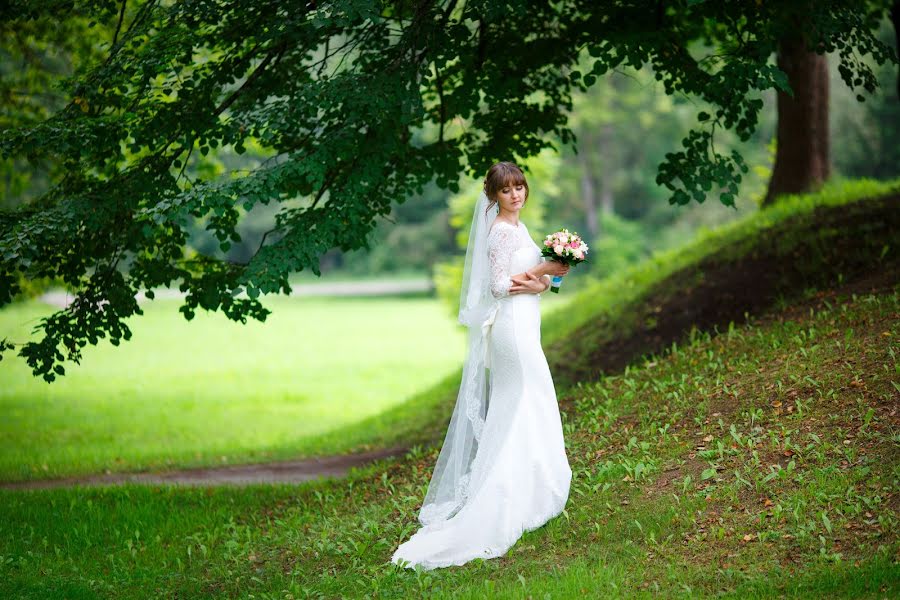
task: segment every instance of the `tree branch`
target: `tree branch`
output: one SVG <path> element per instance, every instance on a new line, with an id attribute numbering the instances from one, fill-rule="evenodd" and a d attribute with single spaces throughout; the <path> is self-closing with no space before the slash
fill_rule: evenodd
<path id="1" fill-rule="evenodd" d="M 434 68 L 436 87 L 439 99 L 439 131 L 438 142 L 444 142 L 444 125 L 446 112 L 446 108 L 443 90 L 443 81 L 435 64 Z"/>
<path id="2" fill-rule="evenodd" d="M 273 60 L 280 60 L 287 48 L 287 43 L 282 43 L 277 46 L 268 52 L 266 56 L 260 64 L 246 80 L 242 83 L 240 87 L 236 90 L 213 112 L 213 116 L 218 116 L 234 103 L 241 94 L 252 85 L 255 80 L 259 78 Z"/>
<path id="3" fill-rule="evenodd" d="M 112 49 L 115 48 L 118 38 L 123 22 L 127 1 L 128 0 L 122 0 L 122 3 L 120 11 L 119 18 L 111 45 L 111 57 L 112 55 Z"/>
<path id="4" fill-rule="evenodd" d="M 890 11 L 890 17 L 895 30 L 895 37 L 898 50 L 900 50 L 900 0 L 895 0 Z M 898 75 L 896 85 L 898 98 L 900 98 L 900 75 Z M 898 67 L 898 72 L 900 72 L 900 67 Z"/>

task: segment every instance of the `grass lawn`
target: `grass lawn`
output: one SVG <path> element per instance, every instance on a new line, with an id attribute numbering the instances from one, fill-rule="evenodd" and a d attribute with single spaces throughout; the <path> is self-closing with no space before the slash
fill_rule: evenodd
<path id="1" fill-rule="evenodd" d="M 66 375 L 49 384 L 33 376 L 22 358 L 9 354 L 0 366 L 0 480 L 18 480 L 84 473 L 182 465 L 236 463 L 337 452 L 366 443 L 379 426 L 349 431 L 345 428 L 394 407 L 458 367 L 464 355 L 464 333 L 439 302 L 430 298 L 270 298 L 264 302 L 274 312 L 263 322 L 234 323 L 221 314 L 199 311 L 193 321 L 184 321 L 175 299 L 144 303 L 145 314 L 129 321 L 134 337 L 117 348 L 102 339 L 98 346 L 85 346 L 82 365 L 67 365 Z M 40 319 L 56 309 L 34 301 L 0 310 L 0 337 L 24 340 Z"/>
<path id="2" fill-rule="evenodd" d="M 319 445 L 346 446 L 348 439 L 370 444 L 415 443 L 408 454 L 352 471 L 345 480 L 322 480 L 305 484 L 187 489 L 169 486 L 127 486 L 0 492 L 0 597 L 51 598 L 242 597 L 251 598 L 414 597 L 459 598 L 628 597 L 663 594 L 674 597 L 893 597 L 900 594 L 900 348 L 900 292 L 895 271 L 878 266 L 896 264 L 894 239 L 880 237 L 858 247 L 853 257 L 870 266 L 868 280 L 838 287 L 803 285 L 787 300 L 720 329 L 716 336 L 694 328 L 659 354 L 629 363 L 625 371 L 557 386 L 573 480 L 567 511 L 539 529 L 525 534 L 505 557 L 425 573 L 402 569 L 388 562 L 392 553 L 413 531 L 457 389 L 463 339 L 448 375 L 406 400 L 315 437 Z M 792 240 L 769 227 L 793 216 L 815 221 L 817 201 L 840 211 L 861 197 L 897 192 L 897 184 L 861 182 L 792 201 L 621 275 L 571 294 L 572 305 L 545 318 L 543 336 L 551 364 L 559 357 L 552 350 L 577 331 L 618 327 L 651 330 L 646 321 L 620 318 L 645 311 L 655 282 L 712 254 L 754 253 L 760 238 L 791 250 Z M 824 231 L 816 254 L 784 259 L 809 268 L 830 264 L 831 229 Z M 576 351 L 597 350 L 579 336 Z M 682 295 L 689 296 L 695 283 L 687 276 Z M 426 337 L 418 326 L 408 337 L 420 341 Z M 881 293 L 870 293 L 868 283 L 881 285 Z"/>
<path id="3" fill-rule="evenodd" d="M 754 598 L 771 596 L 885 598 L 900 595 L 900 517 L 900 443 L 900 361 L 900 286 L 884 294 L 809 292 L 806 300 L 711 337 L 697 331 L 689 341 L 618 374 L 560 391 L 568 458 L 573 468 L 572 492 L 564 514 L 524 535 L 505 557 L 424 573 L 389 564 L 393 550 L 412 533 L 438 448 L 417 446 L 407 454 L 352 471 L 347 480 L 321 480 L 306 484 L 203 489 L 166 486 L 0 491 L 0 596 L 21 598 L 168 597 L 315 598 L 335 597 L 538 598 L 665 596 Z"/>

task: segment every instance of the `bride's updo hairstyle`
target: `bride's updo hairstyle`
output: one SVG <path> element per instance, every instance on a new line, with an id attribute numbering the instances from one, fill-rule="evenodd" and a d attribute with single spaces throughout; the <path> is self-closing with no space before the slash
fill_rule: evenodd
<path id="1" fill-rule="evenodd" d="M 512 162 L 504 161 L 495 164 L 490 168 L 484 181 L 484 189 L 489 201 L 487 209 L 488 211 L 498 202 L 497 197 L 498 192 L 507 186 L 523 185 L 525 188 L 525 198 L 522 205 L 524 206 L 527 201 L 529 190 L 528 184 L 524 175 L 520 168 Z"/>

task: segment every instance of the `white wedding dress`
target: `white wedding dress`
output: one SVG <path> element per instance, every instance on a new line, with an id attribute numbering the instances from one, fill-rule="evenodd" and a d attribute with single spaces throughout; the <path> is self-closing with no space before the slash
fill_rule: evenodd
<path id="1" fill-rule="evenodd" d="M 462 507 L 450 518 L 426 525 L 396 549 L 391 562 L 408 561 L 407 567 L 421 566 L 425 570 L 462 564 L 477 558 L 491 558 L 504 555 L 523 533 L 537 528 L 561 513 L 568 499 L 572 473 L 565 450 L 561 420 L 552 378 L 540 341 L 540 294 L 531 293 L 509 295 L 510 277 L 536 265 L 542 261 L 540 249 L 530 237 L 523 222 L 517 226 L 498 220 L 493 224 L 488 237 L 491 294 L 500 301 L 485 327 L 490 370 L 488 408 L 478 448 L 472 463 L 472 486 Z"/>

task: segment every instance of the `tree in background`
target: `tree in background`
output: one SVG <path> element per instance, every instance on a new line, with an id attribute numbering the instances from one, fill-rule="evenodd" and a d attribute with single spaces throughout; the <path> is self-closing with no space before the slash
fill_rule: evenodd
<path id="1" fill-rule="evenodd" d="M 650 67 L 639 70 L 622 67 L 601 77 L 588 91 L 574 94 L 570 122 L 578 141 L 577 152 L 563 148 L 560 181 L 564 188 L 558 203 L 552 205 L 552 212 L 562 214 L 566 225 L 584 233 L 592 248 L 613 252 L 608 260 L 594 260 L 578 272 L 588 271 L 595 277 L 607 276 L 627 264 L 625 257 L 636 260 L 682 241 L 699 226 L 712 227 L 738 217 L 737 202 L 727 206 L 720 204 L 702 207 L 697 202 L 672 208 L 664 202 L 666 189 L 655 184 L 651 170 L 671 148 L 672 140 L 680 139 L 690 130 L 698 110 L 713 111 L 708 104 L 678 95 L 667 95 Z M 759 126 L 749 139 L 743 142 L 731 131 L 718 131 L 716 137 L 716 149 L 725 155 L 734 149 L 744 155 L 751 168 L 742 180 L 742 197 L 753 210 L 758 206 L 752 199 L 761 188 L 763 192 L 770 175 L 752 167 L 769 160 L 766 145 L 774 125 L 774 111 L 762 110 Z M 695 55 L 701 51 L 702 44 L 696 41 L 691 50 Z M 764 105 L 775 106 L 764 95 Z M 634 246 L 638 242 L 645 244 L 640 251 Z"/>
<path id="2" fill-rule="evenodd" d="M 81 72 L 105 58 L 104 44 L 108 45 L 112 36 L 111 29 L 95 27 L 86 11 L 75 11 L 63 20 L 45 18 L 31 19 L 0 19 L 0 130 L 34 127 L 65 107 L 70 99 L 61 87 L 65 78 Z M 23 153 L 0 161 L 0 179 L 2 183 L 0 198 L 0 209 L 13 209 L 21 199 L 33 199 L 45 193 L 62 175 L 62 165 L 58 162 L 44 157 L 32 159 Z"/>
<path id="3" fill-rule="evenodd" d="M 816 190 L 829 178 L 831 171 L 829 128 L 829 88 L 827 58 L 823 51 L 830 51 L 827 39 L 817 39 L 804 33 L 810 26 L 801 26 L 801 21 L 811 21 L 816 16 L 814 3 L 810 2 L 807 6 L 798 5 L 798 11 L 788 17 L 797 26 L 782 34 L 778 40 L 777 67 L 786 74 L 790 89 L 777 91 L 777 147 L 773 172 L 763 204 L 770 205 L 779 194 L 802 193 Z M 874 82 L 866 81 L 866 88 L 872 93 L 875 88 Z M 861 76 L 853 84 L 859 85 L 864 82 Z"/>
<path id="4" fill-rule="evenodd" d="M 112 29 L 96 27 L 87 11 L 74 10 L 68 17 L 60 20 L 47 18 L 12 20 L 0 19 L 0 126 L 0 131 L 35 126 L 66 106 L 68 98 L 61 86 L 65 79 L 81 72 L 105 58 L 104 43 L 109 45 L 112 35 Z M 62 163 L 46 157 L 34 158 L 19 154 L 0 161 L 0 210 L 11 210 L 44 194 L 63 174 Z M 49 276 L 26 278 L 21 272 L 15 281 L 23 297 L 30 297 L 41 293 L 53 285 L 53 278 Z"/>
<path id="5" fill-rule="evenodd" d="M 307 268 L 319 275 L 319 258 L 330 249 L 368 249 L 367 236 L 377 219 L 430 182 L 456 192 L 461 171 L 475 178 L 497 160 L 528 158 L 547 148 L 576 141 L 567 123 L 573 87 L 585 91 L 603 74 L 622 65 L 638 68 L 649 62 L 668 94 L 692 94 L 717 109 L 697 114 L 698 123 L 659 166 L 656 182 L 670 191 L 670 204 L 700 202 L 715 188 L 721 202 L 732 205 L 747 166 L 740 153 L 718 154 L 712 137 L 716 128 L 731 129 L 744 141 L 754 132 L 762 103 L 754 93 L 773 88 L 788 90 L 785 72 L 767 63 L 780 38 L 799 27 L 789 18 L 808 4 L 799 0 L 773 2 L 633 1 L 597 6 L 590 1 L 497 3 L 488 1 L 399 3 L 347 0 L 296 6 L 270 0 L 163 2 L 149 0 L 132 8 L 107 0 L 72 3 L 20 0 L 0 8 L 0 16 L 17 27 L 35 18 L 65 19 L 75 5 L 113 31 L 107 57 L 64 85 L 68 103 L 44 122 L 2 131 L 1 156 L 58 163 L 61 175 L 47 192 L 16 210 L 0 213 L 0 307 L 20 294 L 19 278 L 58 276 L 77 293 L 71 306 L 41 321 L 44 339 L 23 344 L 18 354 L 47 382 L 64 373 L 63 360 L 80 361 L 80 348 L 108 335 L 115 345 L 132 334 L 123 319 L 141 312 L 134 294 L 177 281 L 186 298 L 179 310 L 190 320 L 196 309 L 221 310 L 232 320 L 265 319 L 260 293 L 289 292 L 288 274 Z M 870 52 L 880 64 L 897 58 L 871 32 L 886 10 L 886 2 L 816 3 L 815 17 L 799 24 L 824 47 L 847 50 L 846 84 L 869 83 L 870 70 L 852 57 Z M 282 208 L 248 260 L 229 260 L 183 253 L 192 219 L 203 218 L 224 252 L 240 238 L 236 229 L 240 211 L 272 203 Z M 188 175 L 187 165 L 221 148 L 241 155 L 252 141 L 270 150 L 258 167 L 209 179 Z M 707 42 L 711 52 L 698 58 L 687 50 L 696 39 Z M 422 143 L 413 134 L 428 125 L 437 136 Z M 584 50 L 592 57 L 590 72 L 575 68 Z M 2 339 L 0 353 L 16 345 Z"/>
<path id="6" fill-rule="evenodd" d="M 832 163 L 836 171 L 846 176 L 886 179 L 896 176 L 900 167 L 900 99 L 898 91 L 900 76 L 889 64 L 875 65 L 870 62 L 870 66 L 876 74 L 877 80 L 882 83 L 877 93 L 863 104 L 864 110 L 859 110 L 859 102 L 845 86 L 840 85 L 838 69 L 832 68 L 830 85 L 833 90 L 830 115 L 832 146 L 841 150 L 833 156 Z M 879 39 L 887 45 L 897 44 L 896 32 L 889 21 L 885 20 L 879 32 Z M 900 1 L 895 6 L 900 19 Z M 890 85 L 893 80 L 897 85 Z"/>

